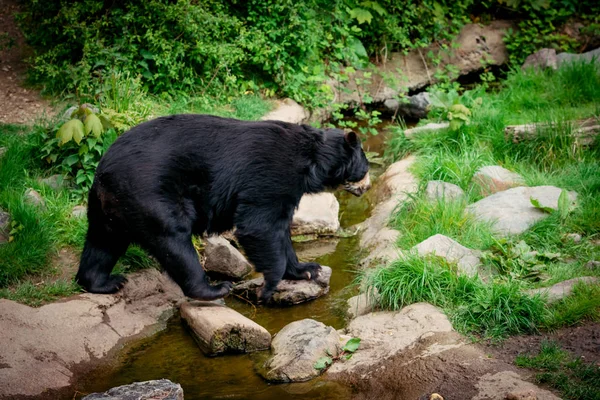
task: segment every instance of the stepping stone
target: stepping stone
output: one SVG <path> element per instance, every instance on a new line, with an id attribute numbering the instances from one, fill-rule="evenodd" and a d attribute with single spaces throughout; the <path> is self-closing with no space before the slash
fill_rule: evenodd
<path id="1" fill-rule="evenodd" d="M 308 235 L 312 234 L 325 235 L 335 234 L 340 229 L 340 223 L 338 218 L 339 208 L 339 204 L 333 193 L 322 193 L 303 196 L 295 213 L 291 225 L 291 231 L 292 235 Z"/>
<path id="2" fill-rule="evenodd" d="M 293 305 L 313 300 L 326 294 L 329 292 L 329 283 L 332 272 L 331 268 L 326 266 L 322 266 L 322 270 L 317 279 L 313 280 L 282 280 L 279 284 L 271 299 L 273 304 L 282 305 Z M 239 284 L 234 286 L 233 293 L 237 294 L 249 300 L 254 301 L 258 299 L 264 283 L 263 277 L 259 277 Z"/>
<path id="3" fill-rule="evenodd" d="M 465 197 L 465 192 L 458 186 L 454 184 L 438 180 L 428 182 L 425 193 L 427 198 L 431 201 L 441 199 L 450 200 L 448 201 L 460 199 Z"/>
<path id="4" fill-rule="evenodd" d="M 252 272 L 252 266 L 240 252 L 240 251 L 231 245 L 229 241 L 222 237 L 218 236 L 211 236 L 206 239 L 206 245 L 204 253 L 205 257 L 204 269 L 208 272 L 213 272 L 225 276 L 234 280 L 240 280 Z"/>
<path id="5" fill-rule="evenodd" d="M 559 301 L 567 297 L 572 293 L 573 289 L 576 285 L 580 283 L 587 284 L 594 284 L 599 282 L 599 279 L 596 277 L 580 277 L 568 280 L 557 283 L 550 287 L 528 290 L 527 293 L 531 295 L 538 295 L 547 296 L 548 301 L 551 303 Z"/>
<path id="6" fill-rule="evenodd" d="M 181 306 L 181 316 L 191 329 L 199 346 L 204 353 L 211 356 L 227 353 L 248 353 L 268 349 L 271 342 L 271 335 L 266 329 L 230 308 L 217 304 L 209 302 L 194 301 L 185 303 Z"/>
<path id="7" fill-rule="evenodd" d="M 480 252 L 464 247 L 459 243 L 448 237 L 440 234 L 437 234 L 432 236 L 413 247 L 413 248 L 419 255 L 424 256 L 432 254 L 443 258 L 451 263 L 456 263 L 460 273 L 472 277 L 478 273 L 478 268 L 481 264 L 480 259 Z"/>
<path id="8" fill-rule="evenodd" d="M 274 338 L 272 342 L 272 355 L 265 363 L 259 373 L 267 380 L 273 382 L 299 382 L 309 380 L 321 374 L 323 371 L 315 369 L 314 365 L 321 358 L 326 356 L 337 357 L 341 352 L 340 336 L 335 329 L 320 322 L 310 319 L 305 319 L 287 324 Z"/>
<path id="9" fill-rule="evenodd" d="M 184 400 L 183 388 L 178 384 L 174 383 L 167 379 L 161 379 L 142 382 L 138 382 L 113 388 L 103 393 L 92 393 L 81 400 L 134 400 L 149 399 L 172 400 Z"/>
<path id="10" fill-rule="evenodd" d="M 500 166 L 486 166 L 479 169 L 473 176 L 473 182 L 479 186 L 483 195 L 486 196 L 512 188 L 521 186 L 525 186 L 525 181 L 522 176 L 514 172 L 508 170 Z"/>
<path id="11" fill-rule="evenodd" d="M 554 209 L 558 209 L 558 199 L 563 189 L 552 186 L 538 186 L 536 187 L 519 187 L 496 193 L 468 206 L 467 211 L 476 217 L 478 220 L 492 224 L 492 228 L 497 234 L 504 235 L 515 235 L 524 232 L 537 222 L 547 217 L 549 214 L 533 206 L 530 199 L 536 199 L 542 207 L 546 207 Z M 573 204 L 577 196 L 576 192 L 569 192 L 569 198 Z"/>

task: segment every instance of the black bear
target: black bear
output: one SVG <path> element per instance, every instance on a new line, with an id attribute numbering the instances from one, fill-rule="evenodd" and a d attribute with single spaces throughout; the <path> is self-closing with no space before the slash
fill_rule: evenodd
<path id="1" fill-rule="evenodd" d="M 303 194 L 319 192 L 342 185 L 353 194 L 360 195 L 369 188 L 368 164 L 359 139 L 354 132 L 345 133 L 337 129 L 319 130 L 307 125 L 299 125 L 277 121 L 250 122 L 212 116 L 187 114 L 163 117 L 140 124 L 124 134 L 114 143 L 100 161 L 89 196 L 88 211 L 89 228 L 76 279 L 83 288 L 92 293 L 114 293 L 122 287 L 126 280 L 123 276 L 109 274 L 130 243 L 138 243 L 157 259 L 188 297 L 205 300 L 213 300 L 227 295 L 232 287 L 230 281 L 211 286 L 208 282 L 192 242 L 192 234 L 220 233 L 236 227 L 236 236 L 256 270 L 263 273 L 265 282 L 260 298 L 267 302 L 281 279 L 313 279 L 319 275 L 320 265 L 316 263 L 300 263 L 293 249 L 290 234 L 291 220 Z"/>

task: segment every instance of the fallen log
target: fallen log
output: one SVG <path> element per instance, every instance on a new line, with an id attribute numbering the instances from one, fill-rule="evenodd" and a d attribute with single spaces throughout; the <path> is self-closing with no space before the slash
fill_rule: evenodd
<path id="1" fill-rule="evenodd" d="M 530 140 L 538 137 L 540 133 L 552 129 L 556 129 L 567 126 L 571 126 L 571 133 L 580 145 L 589 145 L 593 143 L 596 137 L 600 132 L 600 121 L 596 118 L 589 118 L 587 119 L 569 121 L 558 123 L 535 123 L 519 125 L 510 125 L 505 128 L 505 138 L 516 143 L 526 140 Z"/>

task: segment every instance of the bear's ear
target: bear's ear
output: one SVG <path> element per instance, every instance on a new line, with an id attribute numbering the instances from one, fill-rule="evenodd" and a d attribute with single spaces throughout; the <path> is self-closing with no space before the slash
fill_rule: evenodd
<path id="1" fill-rule="evenodd" d="M 350 131 L 346 133 L 345 134 L 345 140 L 349 145 L 354 147 L 355 146 L 359 143 L 359 139 L 357 135 L 354 131 Z"/>

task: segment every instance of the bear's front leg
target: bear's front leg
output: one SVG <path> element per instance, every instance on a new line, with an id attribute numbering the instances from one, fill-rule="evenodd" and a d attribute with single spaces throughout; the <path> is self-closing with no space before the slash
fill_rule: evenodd
<path id="1" fill-rule="evenodd" d="M 299 262 L 292 243 L 291 237 L 288 229 L 288 233 L 285 237 L 283 246 L 286 253 L 286 270 L 284 275 L 284 279 L 297 280 L 314 280 L 320 275 L 321 267 L 318 263 L 312 262 L 303 263 Z"/>

